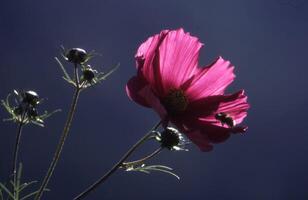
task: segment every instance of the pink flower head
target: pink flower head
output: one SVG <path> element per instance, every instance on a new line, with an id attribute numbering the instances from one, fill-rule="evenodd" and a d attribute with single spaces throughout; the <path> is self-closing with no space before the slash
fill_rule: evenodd
<path id="1" fill-rule="evenodd" d="M 242 90 L 232 94 L 224 94 L 226 87 L 231 84 L 235 77 L 231 63 L 220 57 L 207 67 L 200 68 L 198 62 L 199 51 L 202 45 L 197 38 L 185 33 L 183 29 L 177 30 L 165 30 L 160 33 L 149 38 L 140 46 L 135 56 L 137 65 L 137 75 L 131 78 L 127 83 L 126 90 L 129 97 L 134 101 L 143 106 L 153 108 L 165 122 L 171 122 L 203 151 L 209 151 L 213 148 L 212 144 L 222 142 L 229 138 L 232 133 L 243 133 L 248 127 L 239 125 L 246 116 L 249 105 L 247 102 L 247 97 Z"/>

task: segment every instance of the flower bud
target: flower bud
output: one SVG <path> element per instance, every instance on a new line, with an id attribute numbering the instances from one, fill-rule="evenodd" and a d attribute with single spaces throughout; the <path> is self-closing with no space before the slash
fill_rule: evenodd
<path id="1" fill-rule="evenodd" d="M 23 92 L 23 100 L 22 98 L 23 103 L 29 104 L 33 106 L 37 105 L 39 102 L 39 97 L 37 93 L 33 91 L 30 90 L 28 91 Z"/>
<path id="2" fill-rule="evenodd" d="M 179 145 L 181 141 L 181 136 L 178 130 L 174 128 L 170 127 L 167 127 L 162 133 L 161 131 L 160 138 L 161 146 L 166 148 L 170 149 L 170 150 L 174 148 L 174 147 Z"/>
<path id="3" fill-rule="evenodd" d="M 88 81 L 89 82 L 90 82 L 94 79 L 95 75 L 95 70 L 94 70 L 90 67 L 86 67 L 83 72 L 83 76 L 84 80 Z"/>
<path id="4" fill-rule="evenodd" d="M 73 49 L 69 49 L 66 53 L 65 56 L 68 61 L 76 64 L 81 64 L 87 61 L 88 57 L 88 55 L 86 51 L 80 48 L 71 48 Z"/>

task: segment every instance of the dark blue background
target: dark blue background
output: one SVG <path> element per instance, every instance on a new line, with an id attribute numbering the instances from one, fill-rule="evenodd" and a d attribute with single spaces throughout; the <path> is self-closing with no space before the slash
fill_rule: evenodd
<path id="1" fill-rule="evenodd" d="M 201 152 L 193 145 L 189 145 L 190 151 L 177 153 L 165 152 L 150 162 L 154 164 L 165 164 L 173 167 L 181 177 L 181 181 L 160 172 L 149 175 L 138 173 L 127 173 L 120 171 L 86 199 L 98 200 L 103 199 L 165 199 L 250 200 L 301 200 L 308 199 L 308 166 L 307 79 L 308 67 L 307 63 L 308 29 L 308 3 L 303 0 L 206 0 L 186 1 L 182 0 L 130 1 L 94 0 L 81 1 L 39 0 L 16 1 L 2 0 L 0 10 L 0 95 L 2 99 L 15 88 L 36 89 L 41 97 L 48 98 L 41 107 L 41 111 L 62 108 L 62 112 L 47 120 L 45 128 L 29 126 L 24 129 L 20 156 L 25 168 L 24 181 L 41 180 L 47 169 L 62 129 L 70 103 L 73 89 L 61 78 L 62 74 L 53 57 L 58 56 L 61 43 L 66 47 L 79 47 L 100 52 L 103 56 L 94 58 L 92 64 L 104 72 L 118 62 L 122 63 L 120 69 L 101 85 L 90 89 L 82 93 L 73 125 L 62 156 L 49 186 L 52 191 L 45 194 L 43 199 L 50 200 L 58 199 L 63 200 L 71 199 L 110 168 L 133 143 L 138 139 L 158 120 L 158 116 L 152 111 L 139 106 L 128 99 L 124 90 L 126 82 L 135 72 L 134 54 L 138 46 L 148 37 L 166 28 L 171 29 L 182 27 L 193 35 L 198 36 L 205 45 L 201 52 L 200 61 L 202 65 L 209 64 L 218 54 L 229 60 L 236 66 L 237 78 L 228 91 L 246 88 L 251 106 L 248 117 L 244 122 L 249 126 L 249 130 L 245 136 L 234 136 L 225 143 L 215 146 L 214 152 L 206 153 Z M 16 125 L 8 122 L 0 122 L 0 180 L 5 181 L 11 165 L 12 149 L 15 137 Z M 139 155 L 155 148 L 155 144 L 149 144 Z M 7 118 L 7 113 L 1 108 L 0 113 L 1 118 Z M 73 68 L 68 63 L 66 68 Z"/>

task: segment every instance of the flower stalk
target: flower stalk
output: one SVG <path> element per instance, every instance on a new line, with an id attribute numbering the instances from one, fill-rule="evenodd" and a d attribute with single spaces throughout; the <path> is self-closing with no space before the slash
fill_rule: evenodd
<path id="1" fill-rule="evenodd" d="M 45 191 L 49 181 L 54 171 L 62 152 L 65 141 L 69 133 L 70 128 L 74 115 L 77 105 L 78 100 L 81 90 L 81 88 L 79 83 L 78 70 L 76 62 L 75 64 L 74 70 L 75 82 L 75 91 L 74 93 L 72 102 L 68 115 L 62 134 L 60 139 L 53 157 L 53 159 L 50 165 L 43 181 L 37 194 L 35 198 L 35 200 L 40 200 L 42 196 L 44 191 Z"/>
<path id="2" fill-rule="evenodd" d="M 154 157 L 160 153 L 163 149 L 163 147 L 159 147 L 159 148 L 155 150 L 155 151 L 148 155 L 140 159 L 133 161 L 128 162 L 124 162 L 122 163 L 122 167 L 127 168 L 134 167 L 134 166 L 143 164 L 144 162 Z"/>
<path id="3" fill-rule="evenodd" d="M 162 123 L 161 121 L 158 123 L 146 134 L 130 148 L 118 162 L 105 174 L 95 182 L 95 183 L 90 186 L 84 191 L 74 198 L 74 200 L 81 200 L 83 199 L 96 189 L 96 188 L 104 182 L 119 169 L 128 158 L 135 150 L 152 136 L 153 131 L 157 129 L 161 124 Z"/>
<path id="4" fill-rule="evenodd" d="M 17 180 L 17 175 L 16 177 L 17 170 L 18 156 L 19 148 L 21 141 L 22 130 L 23 128 L 24 123 L 24 119 L 26 115 L 27 111 L 27 108 L 22 114 L 21 119 L 18 125 L 17 133 L 15 143 L 13 155 L 13 162 L 12 171 L 11 175 L 13 175 L 14 184 L 16 184 Z M 15 186 L 14 189 L 14 195 L 18 194 L 17 193 Z"/>
<path id="5" fill-rule="evenodd" d="M 15 177 L 17 167 L 18 157 L 19 148 L 21 140 L 22 129 L 24 124 L 24 120 L 26 113 L 27 112 L 24 112 L 21 117 L 21 120 L 18 125 L 17 133 L 15 143 L 13 155 L 13 160 L 12 173 L 10 173 L 14 176 L 12 177 Z"/>

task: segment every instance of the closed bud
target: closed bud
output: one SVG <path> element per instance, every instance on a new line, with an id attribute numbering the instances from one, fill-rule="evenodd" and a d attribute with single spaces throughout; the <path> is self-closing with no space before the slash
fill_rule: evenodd
<path id="1" fill-rule="evenodd" d="M 23 100 L 22 98 L 23 103 L 29 104 L 33 106 L 37 105 L 39 102 L 39 97 L 37 93 L 33 91 L 30 90 L 28 91 L 23 92 L 22 96 Z"/>
<path id="2" fill-rule="evenodd" d="M 88 56 L 87 52 L 83 49 L 79 48 L 71 48 L 73 49 L 69 49 L 65 54 L 65 58 L 70 62 L 77 64 L 81 64 L 87 61 L 89 56 Z"/>
<path id="3" fill-rule="evenodd" d="M 96 70 L 94 70 L 90 67 L 86 67 L 83 71 L 83 76 L 84 80 L 89 81 L 87 82 L 91 82 L 94 78 L 95 76 Z"/>
<path id="4" fill-rule="evenodd" d="M 172 149 L 180 144 L 181 140 L 181 136 L 178 130 L 176 129 L 171 127 L 167 127 L 164 131 L 160 133 L 160 140 L 161 146 L 167 148 L 171 150 Z"/>

